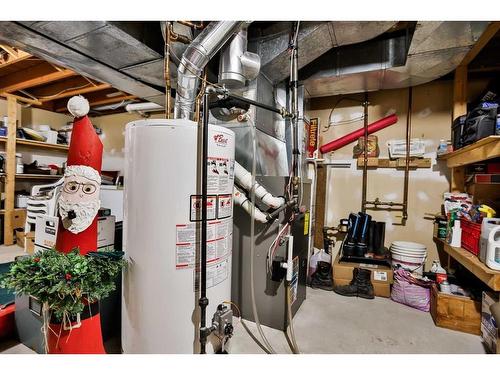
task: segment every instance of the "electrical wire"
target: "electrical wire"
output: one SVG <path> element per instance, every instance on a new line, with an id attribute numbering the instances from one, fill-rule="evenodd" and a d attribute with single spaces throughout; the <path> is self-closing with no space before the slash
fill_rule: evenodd
<path id="1" fill-rule="evenodd" d="M 357 121 L 364 119 L 364 115 L 360 118 L 353 119 L 342 121 L 337 122 L 335 123 L 331 121 L 331 117 L 334 111 L 341 102 L 346 101 L 351 101 L 359 103 L 363 103 L 363 101 L 361 100 L 349 97 L 342 97 L 335 103 L 330 112 L 328 118 L 329 123 L 325 127 L 323 131 L 324 132 L 328 131 L 332 125 L 343 124 L 351 123 Z"/>
<path id="2" fill-rule="evenodd" d="M 287 282 L 287 286 L 286 290 L 287 296 L 286 295 L 287 303 L 287 310 L 288 322 L 287 331 L 288 329 L 290 334 L 289 334 L 291 341 L 292 345 L 291 346 L 292 352 L 295 354 L 300 354 L 300 351 L 296 342 L 295 335 L 293 327 L 293 319 L 291 307 L 291 297 L 292 289 L 290 283 L 291 282 Z"/>
<path id="3" fill-rule="evenodd" d="M 81 86 L 75 87 L 67 88 L 58 92 L 58 93 L 46 96 L 40 96 L 36 97 L 37 100 L 42 99 L 48 99 L 56 97 L 68 91 L 82 89 L 88 87 L 92 85 L 91 83 L 87 83 L 87 84 Z M 25 93 L 25 94 L 30 96 L 32 95 L 26 92 Z"/>
<path id="4" fill-rule="evenodd" d="M 265 335 L 260 324 L 260 322 L 256 304 L 255 293 L 254 266 L 255 260 L 254 261 L 255 251 L 255 205 L 251 206 L 250 235 L 251 242 L 250 245 L 250 286 L 251 292 L 252 310 L 256 326 L 260 336 L 264 344 L 259 343 L 265 350 L 269 354 L 274 354 L 276 353 L 270 344 Z M 250 117 L 248 122 L 249 122 L 251 128 L 252 138 L 253 155 L 252 162 L 251 201 L 255 203 L 255 186 L 256 164 L 256 139 L 255 124 Z"/>

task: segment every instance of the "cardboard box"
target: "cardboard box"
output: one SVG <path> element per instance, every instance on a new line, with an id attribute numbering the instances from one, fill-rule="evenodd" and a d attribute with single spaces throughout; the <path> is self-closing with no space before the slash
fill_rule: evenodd
<path id="1" fill-rule="evenodd" d="M 477 335 L 481 335 L 481 303 L 468 297 L 448 294 L 439 292 L 435 283 L 431 289 L 431 315 L 436 326 Z"/>
<path id="2" fill-rule="evenodd" d="M 491 292 L 483 291 L 482 295 L 481 316 L 481 335 L 484 343 L 488 349 L 489 352 L 493 353 L 500 354 L 500 340 L 498 332 L 498 322 L 496 322 L 490 311 L 490 306 L 495 303 L 499 301 L 498 295 Z"/>
<path id="3" fill-rule="evenodd" d="M 34 253 L 35 243 L 35 232 L 33 231 L 31 232 L 26 233 L 25 238 L 25 250 L 28 254 L 32 254 Z"/>
<path id="4" fill-rule="evenodd" d="M 98 251 L 114 251 L 115 229 L 115 216 L 110 216 L 100 217 L 98 220 L 98 239 L 97 243 Z"/>
<path id="5" fill-rule="evenodd" d="M 59 218 L 54 216 L 44 215 L 36 217 L 35 232 L 35 251 L 41 251 L 55 248 L 57 237 L 57 233 L 59 222 Z"/>
<path id="6" fill-rule="evenodd" d="M 339 253 L 335 259 L 332 269 L 334 285 L 346 285 L 351 282 L 354 268 L 362 268 L 371 270 L 371 281 L 374 287 L 374 292 L 375 296 L 389 298 L 391 293 L 390 287 L 393 282 L 393 272 L 390 267 L 384 266 L 361 263 L 339 262 L 340 258 Z"/>
<path id="7" fill-rule="evenodd" d="M 26 220 L 26 213 L 27 213 L 26 209 L 15 209 L 13 213 L 12 219 L 13 227 L 14 229 L 19 228 L 21 228 L 24 232 Z"/>

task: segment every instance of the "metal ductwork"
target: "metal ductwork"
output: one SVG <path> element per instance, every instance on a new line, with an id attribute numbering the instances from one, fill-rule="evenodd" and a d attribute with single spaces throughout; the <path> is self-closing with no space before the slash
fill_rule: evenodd
<path id="1" fill-rule="evenodd" d="M 305 66 L 333 48 L 345 45 L 358 43 L 372 39 L 386 32 L 398 23 L 387 21 L 346 22 L 342 21 L 330 22 L 312 22 L 302 21 L 298 36 L 299 54 L 298 58 L 299 64 L 299 69 Z M 290 58 L 289 54 L 290 34 L 293 26 L 293 22 L 278 22 L 265 29 L 260 30 L 257 36 L 252 37 L 249 49 L 259 54 L 261 58 L 261 70 L 271 82 L 277 83 L 287 78 L 290 73 Z"/>
<path id="2" fill-rule="evenodd" d="M 183 55 L 177 71 L 177 88 L 176 99 L 174 109 L 174 118 L 191 119 L 194 112 L 195 102 L 199 84 L 199 76 L 203 75 L 203 70 L 210 60 L 219 50 L 234 34 L 238 32 L 243 24 L 241 21 L 219 21 L 217 22 L 211 22 L 196 38 L 188 47 Z"/>
<path id="3" fill-rule="evenodd" d="M 247 51 L 247 37 L 248 31 L 245 26 L 241 31 L 234 36 L 229 44 L 222 49 L 219 67 L 219 75 L 218 82 L 231 89 L 234 89 L 244 87 L 247 81 L 255 79 L 260 71 L 260 59 L 259 55 Z"/>
<path id="4" fill-rule="evenodd" d="M 453 21 L 437 22 L 424 21 L 417 23 L 412 37 L 405 42 L 401 37 L 389 37 L 384 40 L 369 41 L 359 45 L 348 47 L 343 47 L 330 51 L 300 71 L 300 75 L 308 96 L 315 97 L 344 94 L 368 91 L 403 88 L 423 84 L 444 76 L 454 70 L 460 63 L 487 27 L 489 22 L 457 22 Z M 406 57 L 400 54 L 406 49 Z"/>
<path id="5" fill-rule="evenodd" d="M 163 91 L 160 87 L 163 83 L 163 57 L 158 51 L 162 52 L 163 46 L 159 22 L 151 23 L 88 21 L 47 21 L 39 22 L 0 22 L 0 42 L 15 46 L 25 51 L 55 64 L 69 68 L 83 75 L 109 84 L 118 89 L 147 100 L 163 104 Z"/>

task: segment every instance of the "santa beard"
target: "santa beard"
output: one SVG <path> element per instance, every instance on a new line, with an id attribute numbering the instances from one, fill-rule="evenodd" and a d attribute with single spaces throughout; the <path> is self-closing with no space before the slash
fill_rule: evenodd
<path id="1" fill-rule="evenodd" d="M 90 226 L 97 214 L 100 207 L 100 200 L 95 200 L 87 202 L 82 202 L 76 203 L 70 202 L 59 196 L 58 204 L 59 206 L 59 213 L 61 217 L 64 228 L 75 234 L 82 232 Z M 74 211 L 76 217 L 72 219 L 69 219 L 68 215 L 70 211 Z"/>

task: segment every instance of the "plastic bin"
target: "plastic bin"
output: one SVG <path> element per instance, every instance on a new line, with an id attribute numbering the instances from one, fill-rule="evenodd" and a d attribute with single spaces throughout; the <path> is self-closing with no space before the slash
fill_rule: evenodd
<path id="1" fill-rule="evenodd" d="M 461 239 L 461 246 L 473 254 L 477 256 L 479 255 L 480 249 L 481 224 L 471 222 L 467 220 L 462 218 L 461 221 L 462 234 Z"/>

